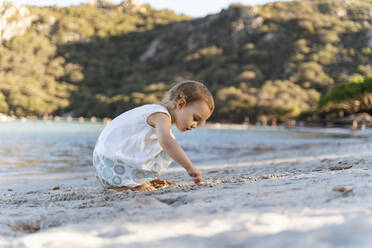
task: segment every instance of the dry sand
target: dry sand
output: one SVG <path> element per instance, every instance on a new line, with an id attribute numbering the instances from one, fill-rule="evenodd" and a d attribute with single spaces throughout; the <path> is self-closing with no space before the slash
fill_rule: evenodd
<path id="1" fill-rule="evenodd" d="M 36 184 L 26 184 L 15 186 L 5 186 L 4 181 L 0 186 L 0 247 L 259 247 L 372 247 L 372 145 L 368 143 L 339 145 L 329 146 L 300 147 L 291 151 L 274 151 L 269 155 L 257 156 L 249 162 L 243 162 L 235 164 L 213 165 L 202 167 L 204 185 L 193 185 L 184 171 L 180 168 L 170 169 L 162 178 L 180 183 L 178 187 L 170 187 L 150 192 L 125 192 L 103 191 L 93 176 L 93 170 L 89 168 L 76 174 L 61 177 L 49 175 L 48 179 Z"/>

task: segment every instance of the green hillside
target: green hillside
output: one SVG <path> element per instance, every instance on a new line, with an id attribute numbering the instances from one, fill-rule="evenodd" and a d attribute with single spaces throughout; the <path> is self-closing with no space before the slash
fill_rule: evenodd
<path id="1" fill-rule="evenodd" d="M 54 7 L 16 6 L 5 2 L 0 8 L 1 18 L 6 18 L 6 28 L 0 27 L 0 112 L 10 115 L 24 116 L 49 114 L 60 115 L 67 113 L 79 116 L 113 117 L 135 106 L 148 103 L 157 103 L 174 81 L 185 79 L 200 80 L 208 85 L 215 97 L 216 107 L 212 120 L 236 122 L 276 119 L 280 121 L 298 116 L 302 113 L 316 110 L 319 99 L 337 85 L 347 80 L 372 74 L 372 0 L 305 0 L 289 2 L 279 2 L 253 7 L 233 5 L 217 14 L 195 19 L 165 10 L 154 10 L 148 5 L 137 5 L 127 1 L 119 5 L 107 4 L 98 7 L 92 4 L 87 4 L 65 8 Z M 9 30 L 14 30 L 14 34 L 9 34 Z"/>
<path id="2" fill-rule="evenodd" d="M 319 102 L 319 106 L 318 110 L 319 114 L 327 118 L 343 117 L 345 115 L 349 115 L 354 113 L 363 112 L 371 112 L 372 108 L 372 76 L 369 77 L 356 79 L 340 84 L 336 86 L 327 94 L 321 98 Z"/>

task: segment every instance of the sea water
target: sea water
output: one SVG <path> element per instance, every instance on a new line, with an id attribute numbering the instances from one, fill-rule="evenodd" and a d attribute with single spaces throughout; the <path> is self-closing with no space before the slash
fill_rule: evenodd
<path id="1" fill-rule="evenodd" d="M 6 179 L 14 176 L 37 175 L 41 176 L 56 173 L 67 173 L 93 170 L 92 163 L 92 154 L 97 138 L 104 127 L 104 123 L 52 121 L 11 121 L 9 122 L 0 122 L 0 184 L 6 184 Z M 315 129 L 303 128 L 287 129 L 283 127 L 251 127 L 243 130 L 223 129 L 211 129 L 199 128 L 192 131 L 181 133 L 174 128 L 172 129 L 178 141 L 195 165 L 201 166 L 214 164 L 231 163 L 256 160 L 258 156 L 265 156 L 275 153 L 278 157 L 278 151 L 286 151 L 290 154 L 293 149 L 303 149 L 307 147 L 315 146 L 365 142 L 371 135 L 371 131 L 359 132 L 353 132 L 347 129 Z M 179 166 L 173 162 L 172 167 Z"/>

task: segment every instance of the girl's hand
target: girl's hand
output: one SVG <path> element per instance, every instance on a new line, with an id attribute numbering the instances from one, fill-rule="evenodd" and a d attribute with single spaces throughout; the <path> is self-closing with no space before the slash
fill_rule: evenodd
<path id="1" fill-rule="evenodd" d="M 184 168 L 185 168 L 188 173 L 193 179 L 196 184 L 202 184 L 202 176 L 201 171 L 194 167 L 191 161 L 188 157 L 184 151 L 174 138 L 170 135 L 171 121 L 170 117 L 167 114 L 158 112 L 151 115 L 147 118 L 148 125 L 155 127 L 158 140 L 164 151 L 172 158 Z"/>
<path id="2" fill-rule="evenodd" d="M 194 167 L 192 168 L 188 171 L 188 173 L 193 179 L 195 184 L 201 184 L 202 182 L 202 174 L 200 170 Z"/>

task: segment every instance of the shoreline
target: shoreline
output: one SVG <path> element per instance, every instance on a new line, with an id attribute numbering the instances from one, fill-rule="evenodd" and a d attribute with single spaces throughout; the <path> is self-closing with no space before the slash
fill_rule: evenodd
<path id="1" fill-rule="evenodd" d="M 29 117 L 25 117 L 7 116 L 0 113 L 0 122 L 10 122 L 19 121 L 24 122 L 31 121 L 35 121 L 56 122 L 90 122 L 95 123 L 95 122 L 107 124 L 113 119 L 107 117 L 103 118 L 89 117 L 91 118 L 81 117 L 74 117 L 70 116 L 66 117 L 56 116 L 46 116 L 42 118 L 37 117 L 35 116 Z"/>
<path id="2" fill-rule="evenodd" d="M 297 128 L 306 128 L 323 129 L 336 128 L 349 129 L 354 131 L 359 130 L 363 131 L 363 130 L 372 128 L 372 122 L 368 122 L 361 125 L 351 123 L 340 125 L 342 124 L 330 124 L 326 125 L 320 124 L 314 124 L 314 122 L 304 122 L 302 121 L 298 123 L 292 121 L 276 125 L 270 125 L 258 123 L 254 124 L 238 123 L 232 123 L 210 122 L 205 123 L 200 125 L 198 128 L 219 129 L 240 130 L 244 130 L 254 128 L 273 129 L 284 128 L 288 129 Z M 81 123 L 101 123 L 105 125 L 109 124 L 113 120 L 109 118 L 103 118 L 101 119 L 93 117 L 89 118 L 79 117 L 61 117 L 57 116 L 52 118 L 46 118 L 14 117 L 5 117 L 0 116 L 0 123 L 19 122 L 25 122 L 40 121 L 56 123 L 60 122 Z"/>

